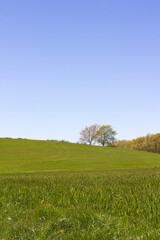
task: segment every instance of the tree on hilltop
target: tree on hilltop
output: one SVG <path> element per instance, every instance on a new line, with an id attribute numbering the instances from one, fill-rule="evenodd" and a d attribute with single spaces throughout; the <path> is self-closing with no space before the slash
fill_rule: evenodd
<path id="1" fill-rule="evenodd" d="M 99 125 L 95 124 L 88 127 L 87 125 L 80 133 L 81 138 L 80 136 L 80 142 L 83 143 L 89 143 L 91 145 L 93 141 L 95 138 L 95 136 L 99 128 Z"/>
<path id="2" fill-rule="evenodd" d="M 96 141 L 102 145 L 103 146 L 113 145 L 115 141 L 115 135 L 117 134 L 116 131 L 114 131 L 110 125 L 104 125 L 100 127 L 96 133 L 95 137 Z"/>

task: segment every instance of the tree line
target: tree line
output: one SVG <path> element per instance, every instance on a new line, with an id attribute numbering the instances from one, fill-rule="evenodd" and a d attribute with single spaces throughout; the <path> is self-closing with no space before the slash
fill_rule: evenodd
<path id="1" fill-rule="evenodd" d="M 136 150 L 140 150 L 149 152 L 160 153 L 160 133 L 156 133 L 158 134 L 148 134 L 144 137 L 139 137 L 135 139 L 131 140 L 122 140 L 116 141 L 116 142 L 115 146 L 117 147 L 131 149 Z"/>
<path id="2" fill-rule="evenodd" d="M 93 124 L 95 125 L 87 126 L 80 132 L 80 143 L 87 144 L 93 145 L 91 144 L 94 143 L 98 143 L 102 145 L 103 146 L 113 146 L 116 140 L 115 137 L 116 133 L 117 134 L 110 125 L 105 125 L 99 126 L 101 125 Z"/>

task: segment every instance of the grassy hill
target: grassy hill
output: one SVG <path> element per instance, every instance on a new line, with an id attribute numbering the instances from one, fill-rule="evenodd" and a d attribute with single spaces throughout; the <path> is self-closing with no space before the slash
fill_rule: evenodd
<path id="1" fill-rule="evenodd" d="M 26 140 L 22 139 L 0 139 L 0 174 L 27 173 L 36 173 L 59 172 L 86 171 L 114 169 L 146 168 L 160 167 L 160 155 L 152 153 L 112 148 L 75 144 L 63 142 L 49 141 Z"/>
<path id="2" fill-rule="evenodd" d="M 160 224 L 160 168 L 153 167 L 160 167 L 160 155 L 151 153 L 111 148 L 107 148 L 50 141 L 38 141 L 17 139 L 0 139 L 0 239 L 45 240 L 53 239 L 60 240 L 113 240 L 117 239 L 126 240 L 139 240 L 137 239 L 155 240 L 160 239 L 160 232 L 159 228 Z"/>

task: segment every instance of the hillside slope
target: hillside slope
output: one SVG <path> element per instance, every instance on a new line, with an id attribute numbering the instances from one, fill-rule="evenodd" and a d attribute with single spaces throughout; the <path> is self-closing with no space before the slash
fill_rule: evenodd
<path id="1" fill-rule="evenodd" d="M 21 139 L 0 139 L 0 174 L 24 173 L 51 172 L 81 171 L 92 171 L 97 170 L 118 169 L 141 168 L 160 167 L 160 155 L 158 154 L 143 152 L 122 149 L 93 146 L 82 145 L 62 142 L 50 141 L 25 140 Z"/>

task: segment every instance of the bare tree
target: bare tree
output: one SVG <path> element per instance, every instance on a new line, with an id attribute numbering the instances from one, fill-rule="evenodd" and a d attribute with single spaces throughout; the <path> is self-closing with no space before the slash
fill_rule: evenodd
<path id="1" fill-rule="evenodd" d="M 81 138 L 80 136 L 80 142 L 83 143 L 89 143 L 91 145 L 93 141 L 95 138 L 96 133 L 99 128 L 99 125 L 95 124 L 88 127 L 87 125 L 80 133 Z"/>

